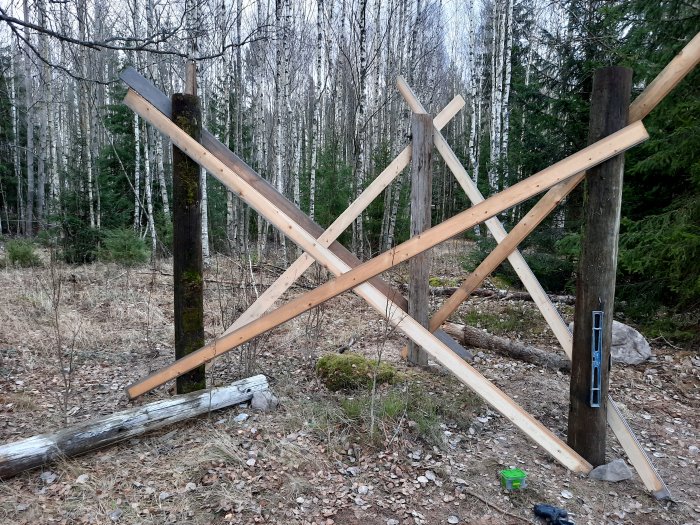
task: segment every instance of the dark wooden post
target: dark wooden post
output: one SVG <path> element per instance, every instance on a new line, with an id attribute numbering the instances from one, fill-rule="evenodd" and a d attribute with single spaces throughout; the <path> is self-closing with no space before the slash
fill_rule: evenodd
<path id="1" fill-rule="evenodd" d="M 577 282 L 568 428 L 568 444 L 594 466 L 605 464 L 606 434 L 606 416 L 611 342 L 624 162 L 624 155 L 620 154 L 590 170 L 587 175 L 584 199 L 584 222 Z M 622 128 L 627 124 L 633 70 L 620 67 L 608 67 L 596 71 L 593 81 L 589 128 L 589 145 Z M 596 331 L 600 338 L 600 374 L 596 372 L 593 359 L 593 348 L 599 349 L 593 333 L 594 315 L 600 323 L 601 329 Z"/>
<path id="2" fill-rule="evenodd" d="M 427 114 L 413 113 L 412 118 L 411 204 L 411 219 L 410 232 L 411 236 L 416 236 L 431 227 L 432 179 L 433 125 L 433 118 Z M 428 327 L 430 252 L 425 252 L 410 259 L 409 264 L 409 315 L 424 326 Z M 411 340 L 408 347 L 408 362 L 415 365 L 424 366 L 428 365 L 428 354 Z"/>
<path id="3" fill-rule="evenodd" d="M 178 359 L 204 346 L 203 303 L 203 263 L 201 233 L 201 193 L 199 165 L 179 149 L 173 146 L 173 238 L 175 354 Z M 172 94 L 172 120 L 189 135 L 200 141 L 202 128 L 199 98 L 193 94 Z M 205 366 L 202 365 L 177 378 L 177 394 L 187 393 L 205 388 L 206 384 Z M 194 87 L 188 82 L 188 91 L 194 93 Z"/>

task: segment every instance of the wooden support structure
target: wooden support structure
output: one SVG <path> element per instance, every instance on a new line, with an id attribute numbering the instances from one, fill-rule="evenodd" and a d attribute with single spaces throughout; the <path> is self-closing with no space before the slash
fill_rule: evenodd
<path id="1" fill-rule="evenodd" d="M 525 260 L 516 247 L 512 246 L 507 254 L 508 260 L 558 339 L 562 345 L 569 335 L 568 328 Z M 483 202 L 484 198 L 474 182 L 468 175 L 465 169 L 450 146 L 438 130 L 434 130 L 434 142 L 439 153 L 472 203 L 477 204 Z M 397 84 L 399 90 L 412 111 L 417 112 L 424 111 L 423 107 L 410 87 L 403 78 L 399 76 Z M 484 222 L 498 244 L 503 243 L 508 234 L 497 217 L 492 217 Z"/>
<path id="2" fill-rule="evenodd" d="M 203 265 L 201 230 L 201 200 L 202 196 L 199 165 L 173 144 L 173 252 L 174 300 L 175 356 L 179 359 L 204 346 Z M 197 96 L 193 94 L 172 94 L 172 121 L 195 141 L 199 142 L 202 128 L 200 104 Z M 177 394 L 184 394 L 205 388 L 206 384 L 205 366 L 202 365 L 177 378 Z"/>
<path id="3" fill-rule="evenodd" d="M 568 422 L 568 443 L 595 466 L 605 464 L 607 399 L 608 389 L 618 247 L 624 165 L 624 155 L 620 154 L 589 170 L 587 177 L 583 231 L 577 283 L 570 389 L 570 406 Z M 620 67 L 609 67 L 596 70 L 593 80 L 589 133 L 589 144 L 624 127 L 628 119 L 632 74 L 632 69 Z"/>
<path id="4" fill-rule="evenodd" d="M 422 112 L 412 114 L 411 127 L 412 137 L 410 212 L 410 235 L 415 237 L 431 227 L 432 181 L 433 124 L 430 115 Z M 425 252 L 410 259 L 409 264 L 409 297 L 408 314 L 424 327 L 428 326 L 429 285 L 430 269 L 430 254 Z M 420 366 L 428 366 L 428 354 L 412 341 L 408 342 L 408 359 L 409 363 Z"/>
<path id="5" fill-rule="evenodd" d="M 7 479 L 21 472 L 58 460 L 79 455 L 108 446 L 168 425 L 250 400 L 255 392 L 265 390 L 269 387 L 265 375 L 257 375 L 234 383 L 228 386 L 201 392 L 196 392 L 153 402 L 92 420 L 55 432 L 38 435 L 16 442 L 0 446 L 0 479 Z"/>
<path id="6" fill-rule="evenodd" d="M 407 316 L 374 289 L 362 283 L 385 270 L 445 240 L 487 218 L 553 185 L 579 171 L 595 164 L 647 138 L 647 134 L 641 123 L 630 127 L 512 187 L 497 197 L 462 213 L 372 260 L 365 263 L 352 270 L 331 252 L 320 245 L 283 212 L 266 201 L 249 185 L 195 142 L 177 130 L 149 104 L 131 90 L 124 102 L 170 137 L 173 142 L 183 149 L 238 194 L 301 247 L 339 276 L 334 280 L 202 348 L 197 352 L 129 387 L 128 392 L 132 397 L 153 388 L 191 368 L 218 355 L 344 291 L 354 288 L 376 309 L 388 317 L 389 321 L 426 349 L 461 380 L 496 409 L 502 413 L 559 461 L 573 471 L 588 472 L 590 466 L 501 391 L 458 357 L 412 318 Z"/>
<path id="7" fill-rule="evenodd" d="M 316 239 L 319 244 L 328 248 L 345 263 L 354 268 L 361 263 L 358 258 L 335 240 L 352 222 L 391 182 L 410 162 L 410 148 L 406 147 L 344 212 L 325 231 L 251 168 L 210 133 L 203 129 L 201 143 L 207 151 L 257 191 L 268 201 L 296 221 L 298 225 Z M 311 264 L 314 258 L 305 253 L 293 264 L 284 273 L 227 331 L 240 327 L 257 318 L 270 308 L 273 304 Z M 159 111 L 167 116 L 171 116 L 171 105 L 169 99 L 144 77 L 131 68 L 126 68 L 119 77 Z M 377 276 L 369 281 L 376 288 L 400 307 L 403 311 L 408 311 L 408 303 L 400 293 Z M 464 100 L 458 95 L 435 117 L 434 124 L 437 129 L 441 129 L 464 105 Z M 439 329 L 435 334 L 460 355 L 467 356 L 470 354 Z"/>
<path id="8" fill-rule="evenodd" d="M 627 427 L 627 435 L 632 437 L 633 440 L 633 436 Z M 614 430 L 616 425 L 614 425 L 612 419 L 611 421 L 611 425 Z M 625 421 L 620 419 L 622 418 L 617 418 L 617 420 L 616 420 L 618 423 L 622 421 L 623 422 Z M 625 445 L 624 441 L 623 443 L 623 447 Z M 614 404 L 611 405 L 614 407 Z M 642 476 L 643 478 L 645 477 L 643 476 Z M 626 449 L 627 451 L 627 446 Z M 645 482 L 646 484 L 646 479 Z"/>
<path id="9" fill-rule="evenodd" d="M 233 332 L 223 336 L 194 353 L 130 386 L 127 391 L 132 399 L 193 368 L 310 309 L 343 292 L 356 287 L 382 272 L 523 201 L 579 172 L 597 164 L 647 139 L 648 135 L 642 123 L 635 123 L 505 190 L 496 196 L 456 215 L 444 222 L 363 264 Z M 158 111 L 131 89 L 123 102 L 169 137 L 175 143 L 208 169 L 211 173 L 234 191 L 273 224 L 291 237 L 298 244 L 320 262 L 327 265 L 330 259 L 340 262 L 336 256 L 320 245 L 306 231 L 301 231 L 289 216 L 265 199 L 234 172 L 176 127 Z M 380 311 L 386 312 L 387 304 L 383 303 Z"/>
<path id="10" fill-rule="evenodd" d="M 647 116 L 675 87 L 682 79 L 700 63 L 700 32 L 684 46 L 681 51 L 659 74 L 632 103 L 629 110 L 629 122 L 641 120 Z"/>
<path id="11" fill-rule="evenodd" d="M 502 263 L 509 255 L 586 176 L 583 172 L 550 189 L 506 237 L 469 276 L 454 293 L 431 318 L 430 329 L 437 330 L 458 307 L 498 265 Z M 640 120 L 650 113 L 676 85 L 692 71 L 700 61 L 700 34 L 699 32 L 644 90 L 630 106 L 628 124 Z M 609 424 L 646 486 L 657 499 L 670 499 L 670 492 L 610 395 L 607 399 L 608 406 L 607 419 Z M 565 353 L 571 359 L 573 337 L 567 329 L 566 337 L 559 339 Z M 407 85 L 402 90 L 402 83 L 399 79 L 399 88 L 405 98 L 410 99 L 406 94 L 412 94 Z M 565 332 L 555 330 L 555 334 L 562 334 Z"/>

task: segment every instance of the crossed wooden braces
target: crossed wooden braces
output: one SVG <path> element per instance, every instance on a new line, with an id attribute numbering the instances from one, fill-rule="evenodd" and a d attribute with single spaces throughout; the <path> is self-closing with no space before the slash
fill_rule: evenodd
<path id="1" fill-rule="evenodd" d="M 516 247 L 584 177 L 586 170 L 649 138 L 641 121 L 700 60 L 700 35 L 694 38 L 630 107 L 630 125 L 558 163 L 486 200 L 482 196 L 439 131 L 465 103 L 457 96 L 434 120 L 434 144 L 475 206 L 363 264 L 334 240 L 407 165 L 411 154 L 408 146 L 393 161 L 325 232 L 208 132 L 203 131 L 201 144 L 171 123 L 169 99 L 133 70 L 126 70 L 121 77 L 131 88 L 125 99 L 128 106 L 170 138 L 173 143 L 206 169 L 302 248 L 305 252 L 220 338 L 127 388 L 128 395 L 132 399 L 170 380 L 349 289 L 353 289 L 382 315 L 451 371 L 462 381 L 565 466 L 574 472 L 589 472 L 592 466 L 456 354 L 464 350 L 444 333 L 435 336 L 406 314 L 407 302 L 402 296 L 376 277 L 382 272 L 485 220 L 499 244 L 431 319 L 430 330 L 435 331 L 493 269 L 506 258 L 510 260 L 567 354 L 571 358 L 571 333 L 521 256 Z M 608 398 L 608 422 L 649 490 L 658 498 L 670 498 L 668 490 L 611 398 Z M 266 311 L 315 260 L 338 277 L 265 315 Z M 549 188 L 548 192 L 508 235 L 495 215 Z M 404 80 L 399 78 L 399 89 L 414 112 L 425 112 Z"/>

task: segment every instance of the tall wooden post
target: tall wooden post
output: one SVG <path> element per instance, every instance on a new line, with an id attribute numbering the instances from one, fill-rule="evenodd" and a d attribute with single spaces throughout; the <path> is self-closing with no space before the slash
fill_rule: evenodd
<path id="1" fill-rule="evenodd" d="M 584 201 L 584 222 L 577 282 L 568 428 L 568 444 L 594 466 L 605 464 L 606 434 L 606 416 L 612 330 L 624 161 L 624 155 L 620 154 L 592 169 L 587 174 Z M 589 144 L 623 128 L 627 123 L 633 70 L 620 67 L 608 67 L 596 71 L 593 82 L 589 128 Z"/>
<path id="2" fill-rule="evenodd" d="M 431 227 L 432 179 L 433 125 L 432 117 L 424 113 L 412 113 L 412 123 L 411 200 L 411 214 L 410 233 L 412 237 L 421 233 Z M 428 251 L 413 257 L 409 262 L 409 315 L 425 327 L 429 327 L 429 287 L 430 255 Z M 425 367 L 428 363 L 428 354 L 411 340 L 408 347 L 408 359 L 409 363 Z"/>
<path id="3" fill-rule="evenodd" d="M 201 202 L 200 166 L 179 149 L 173 146 L 173 235 L 175 355 L 177 360 L 204 346 L 203 303 L 203 265 L 201 231 Z M 172 94 L 172 121 L 199 142 L 201 136 L 202 125 L 199 99 L 194 93 L 195 87 L 188 81 L 187 90 L 190 94 Z M 205 388 L 206 384 L 205 366 L 202 365 L 177 378 L 177 394 L 187 393 Z"/>

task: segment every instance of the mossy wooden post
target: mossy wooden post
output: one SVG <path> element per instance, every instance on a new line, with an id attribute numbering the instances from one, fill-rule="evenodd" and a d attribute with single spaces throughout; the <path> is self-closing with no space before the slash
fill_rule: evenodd
<path id="1" fill-rule="evenodd" d="M 568 430 L 568 444 L 594 466 L 605 464 L 607 401 L 612 328 L 624 162 L 624 154 L 620 154 L 589 170 L 587 174 L 584 198 L 584 224 L 578 273 L 574 325 Z M 632 70 L 620 67 L 608 67 L 596 71 L 594 76 L 589 125 L 589 145 L 625 127 L 628 117 L 632 77 Z M 597 381 L 598 375 L 593 373 L 592 349 L 593 337 L 593 312 L 602 312 L 599 390 L 593 392 L 599 407 L 592 406 L 592 381 Z"/>
<path id="2" fill-rule="evenodd" d="M 204 346 L 203 305 L 203 264 L 201 230 L 201 193 L 199 165 L 178 148 L 173 145 L 173 235 L 175 351 L 177 360 Z M 199 98 L 195 95 L 193 85 L 188 81 L 190 94 L 172 94 L 172 120 L 176 125 L 200 142 L 202 126 Z M 177 378 L 177 393 L 182 394 L 202 389 L 206 387 L 205 366 L 201 365 Z"/>
<path id="3" fill-rule="evenodd" d="M 410 233 L 412 237 L 420 234 L 431 227 L 432 181 L 433 121 L 430 115 L 423 113 L 412 113 L 411 196 L 411 210 Z M 428 309 L 430 257 L 430 253 L 422 253 L 409 260 L 409 315 L 424 326 L 428 328 Z M 415 365 L 424 366 L 428 365 L 428 354 L 419 346 L 409 340 L 408 351 L 408 362 Z"/>

